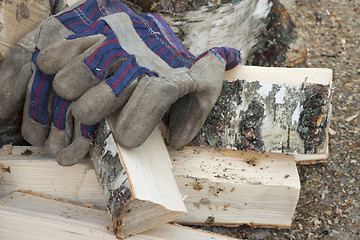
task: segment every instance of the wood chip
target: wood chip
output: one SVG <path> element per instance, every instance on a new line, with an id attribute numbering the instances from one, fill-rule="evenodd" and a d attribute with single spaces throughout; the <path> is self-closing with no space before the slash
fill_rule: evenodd
<path id="1" fill-rule="evenodd" d="M 332 130 L 334 129 L 329 128 L 329 135 L 332 136 L 336 135 L 336 131 Z"/>
<path id="2" fill-rule="evenodd" d="M 345 119 L 347 122 L 350 122 L 355 119 L 360 115 L 358 114 L 354 114 L 356 115 L 353 115 Z"/>

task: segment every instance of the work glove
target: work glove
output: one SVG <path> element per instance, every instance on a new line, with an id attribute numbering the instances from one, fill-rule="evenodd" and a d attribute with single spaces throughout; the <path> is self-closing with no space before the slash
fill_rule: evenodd
<path id="1" fill-rule="evenodd" d="M 240 51 L 228 48 L 213 48 L 196 57 L 187 51 L 163 19 L 153 14 L 148 14 L 140 17 L 120 1 L 101 1 L 89 0 L 78 5 L 49 19 L 38 28 L 38 32 L 26 38 L 24 42 L 35 42 L 30 48 L 17 50 L 23 53 L 18 54 L 26 65 L 31 54 L 31 70 L 21 69 L 25 74 L 16 77 L 15 83 L 10 84 L 10 91 L 18 93 L 17 97 L 8 95 L 6 100 L 16 108 L 21 101 L 21 93 L 29 78 L 25 104 L 22 132 L 25 139 L 34 145 L 45 145 L 50 153 L 56 156 L 60 165 L 71 165 L 84 158 L 89 148 L 91 140 L 94 136 L 95 124 L 105 117 L 117 110 L 121 110 L 114 129 L 114 138 L 122 145 L 128 147 L 137 147 L 149 136 L 171 105 L 169 117 L 170 145 L 180 149 L 193 138 L 201 127 L 221 91 L 224 70 L 231 69 L 240 63 Z M 5 78 L 0 78 L 1 82 L 10 82 Z"/>

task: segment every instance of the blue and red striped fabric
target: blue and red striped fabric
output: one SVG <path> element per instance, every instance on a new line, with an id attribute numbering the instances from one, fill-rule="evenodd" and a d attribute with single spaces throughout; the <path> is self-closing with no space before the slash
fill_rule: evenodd
<path id="1" fill-rule="evenodd" d="M 57 95 L 56 95 L 54 100 L 53 117 L 53 125 L 59 130 L 64 130 L 66 126 L 66 114 L 69 107 L 71 103 L 71 101 L 65 99 Z"/>
<path id="2" fill-rule="evenodd" d="M 55 75 L 48 75 L 40 71 L 40 70 L 36 64 L 36 58 L 40 50 L 36 48 L 34 54 L 33 52 L 32 61 L 35 65 L 35 70 L 33 82 L 31 89 L 29 105 L 29 114 L 31 118 L 40 123 L 44 125 L 48 124 L 50 120 L 48 109 L 49 96 L 52 88 L 52 82 Z"/>
<path id="3" fill-rule="evenodd" d="M 146 68 L 138 65 L 135 56 L 128 53 L 122 48 L 117 39 L 115 34 L 104 20 L 99 18 L 119 12 L 124 12 L 129 15 L 135 29 L 139 36 L 148 47 L 172 68 L 186 67 L 191 68 L 193 64 L 207 54 L 212 53 L 221 61 L 226 65 L 226 71 L 236 66 L 241 62 L 240 53 L 238 50 L 224 47 L 220 48 L 213 48 L 196 57 L 187 50 L 180 41 L 165 20 L 154 14 L 146 14 L 142 16 L 138 16 L 129 8 L 119 0 L 89 0 L 71 10 L 60 14 L 56 18 L 68 29 L 75 33 L 67 37 L 73 39 L 99 34 L 103 34 L 106 38 L 99 48 L 83 60 L 88 67 L 97 77 L 101 81 L 105 80 L 113 91 L 118 98 L 125 88 L 133 81 L 137 78 L 145 74 L 151 77 L 157 77 L 157 74 Z M 47 102 L 53 76 L 46 75 L 37 69 L 36 78 L 33 85 L 32 94 L 31 98 L 33 103 L 30 108 L 30 116 L 35 120 L 43 124 L 47 124 L 49 117 L 47 111 Z M 70 102 L 56 95 L 54 110 L 53 124 L 60 130 L 65 129 L 66 113 Z M 105 79 L 107 71 L 112 64 L 121 59 L 125 61 L 115 73 L 106 80 Z M 81 125 L 82 134 L 87 138 L 92 138 L 94 135 L 94 126 Z M 33 58 L 36 59 L 37 53 L 34 53 Z M 41 113 L 41 117 L 37 116 Z"/>

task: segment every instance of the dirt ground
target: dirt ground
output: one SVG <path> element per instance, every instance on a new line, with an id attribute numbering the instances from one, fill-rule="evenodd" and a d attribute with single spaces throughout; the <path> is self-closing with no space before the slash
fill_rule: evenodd
<path id="1" fill-rule="evenodd" d="M 291 16 L 307 45 L 308 58 L 304 67 L 321 67 L 333 69 L 333 73 L 332 117 L 330 126 L 333 131 L 330 137 L 330 153 L 329 162 L 325 164 L 298 166 L 302 189 L 291 229 L 287 230 L 281 229 L 257 229 L 246 226 L 234 228 L 214 227 L 201 227 L 204 229 L 242 239 L 360 239 L 360 92 L 360 0 L 282 0 L 286 2 L 294 2 L 288 9 Z"/>
<path id="2" fill-rule="evenodd" d="M 289 6 L 289 12 L 305 40 L 307 46 L 308 56 L 305 66 L 309 67 L 332 68 L 333 72 L 332 118 L 330 127 L 334 131 L 330 137 L 330 156 L 328 164 L 321 164 L 305 166 L 298 166 L 301 183 L 301 192 L 291 230 L 271 229 L 253 229 L 249 227 L 230 228 L 208 227 L 212 231 L 243 239 L 360 239 L 360 90 L 360 0 L 297 0 L 295 4 Z"/>

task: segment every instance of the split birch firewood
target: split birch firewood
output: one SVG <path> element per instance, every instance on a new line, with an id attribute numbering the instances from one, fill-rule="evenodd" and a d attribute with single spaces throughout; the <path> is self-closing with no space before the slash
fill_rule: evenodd
<path id="1" fill-rule="evenodd" d="M 8 52 L 16 45 L 18 41 L 28 33 L 37 27 L 37 25 L 46 19 L 51 14 L 50 7 L 50 1 L 44 0 L 11 0 L 0 1 L 0 60 L 7 56 Z"/>
<path id="2" fill-rule="evenodd" d="M 107 207 L 112 216 L 114 229 L 116 236 L 123 238 L 161 225 L 174 220 L 185 214 L 187 212 L 180 193 L 171 170 L 171 161 L 163 139 L 159 130 L 157 128 L 140 147 L 132 149 L 125 148 L 116 143 L 111 132 L 111 120 L 101 122 L 98 128 L 95 142 L 95 146 L 92 158 L 98 180 L 105 194 L 106 202 Z"/>
<path id="3" fill-rule="evenodd" d="M 211 225 L 234 226 L 245 224 L 258 227 L 267 227 L 290 228 L 292 220 L 299 197 L 300 189 L 300 183 L 296 165 L 292 158 L 284 154 L 272 153 L 261 154 L 254 151 L 250 152 L 242 152 L 231 150 L 197 147 L 190 147 L 180 151 L 170 151 L 174 167 L 173 171 L 180 191 L 187 196 L 184 201 L 188 210 L 188 214 L 175 221 L 179 223 L 195 225 Z"/>
<path id="4" fill-rule="evenodd" d="M 292 219 L 299 196 L 300 184 L 296 164 L 293 158 L 283 154 L 269 154 L 263 155 L 259 153 L 242 152 L 229 150 L 216 151 L 218 150 L 202 151 L 205 147 L 198 148 L 203 154 L 194 155 L 192 151 L 175 151 L 171 152 L 173 171 L 180 192 L 186 196 L 185 201 L 186 207 L 192 210 L 175 222 L 190 224 L 200 224 L 233 225 L 250 224 L 258 226 L 266 226 L 290 228 Z M 105 184 L 110 185 L 114 182 L 123 182 L 112 180 L 117 177 L 103 177 L 102 172 L 109 172 L 109 176 L 116 174 L 121 175 L 122 171 L 117 169 L 113 162 L 108 160 L 105 153 L 109 156 L 114 156 L 119 153 L 122 162 L 125 162 L 124 167 L 134 161 L 132 156 L 127 156 L 125 149 L 118 146 L 119 151 L 109 151 L 115 143 L 108 144 L 113 140 L 111 129 L 105 121 L 98 129 L 95 144 L 95 153 L 100 152 L 103 157 L 97 160 L 99 167 L 95 167 L 99 179 L 111 179 Z M 149 148 L 154 149 L 156 153 L 149 159 L 144 155 L 139 154 L 136 161 L 143 162 L 162 158 L 161 149 L 165 148 L 161 135 L 157 134 L 148 139 Z M 126 211 L 122 203 L 129 198 L 124 194 L 120 196 L 121 201 L 114 206 Z M 146 173 L 156 175 L 161 171 L 155 171 Z M 110 171 L 107 166 L 101 171 L 101 166 L 111 165 Z M 132 149 L 134 153 L 140 150 Z M 130 213 L 126 218 L 131 219 Z M 124 189 L 128 189 L 126 184 Z"/>
<path id="5" fill-rule="evenodd" d="M 249 224 L 256 226 L 281 227 L 290 227 L 299 194 L 300 185 L 295 163 L 291 155 L 275 153 L 262 155 L 255 152 L 248 153 L 231 150 L 200 147 L 187 147 L 181 151 L 170 151 L 175 179 L 181 193 L 185 195 L 185 205 L 189 210 L 187 215 L 180 218 L 179 222 L 198 224 L 230 225 Z M 0 157 L 0 164 L 5 171 L 0 182 L 0 198 L 15 190 L 27 190 L 78 203 L 91 205 L 106 210 L 104 196 L 99 192 L 95 174 L 86 163 L 77 164 L 73 167 L 60 167 L 54 159 L 47 158 L 34 147 L 13 147 L 11 155 Z M 21 155 L 26 149 L 33 154 L 26 156 Z M 132 217 L 126 212 L 128 220 Z M 158 147 L 155 143 L 152 148 L 156 149 Z M 119 199 L 124 199 L 121 195 Z"/>
<path id="6" fill-rule="evenodd" d="M 254 150 L 260 152 L 278 152 L 290 154 L 295 154 L 295 159 L 301 162 L 325 160 L 328 158 L 328 135 L 331 110 L 331 96 L 332 70 L 328 69 L 294 68 L 275 68 L 240 66 L 225 73 L 222 93 L 198 135 L 193 141 L 191 145 L 200 146 L 209 146 L 219 148 L 226 148 L 238 150 Z"/>
<path id="7" fill-rule="evenodd" d="M 30 147 L 18 147 L 7 145 L 0 150 L 0 177 L 0 198 L 17 190 L 30 190 L 36 193 L 42 193 L 50 196 L 54 198 L 59 198 L 76 203 L 88 204 L 102 209 L 106 209 L 104 198 L 93 168 L 87 160 L 70 167 L 65 167 L 59 166 L 54 158 L 46 154 L 44 148 Z"/>
<path id="8" fill-rule="evenodd" d="M 46 240 L 50 239 L 55 240 L 59 239 L 76 240 L 114 240 L 117 238 L 108 230 L 112 220 L 106 211 L 74 204 L 57 199 L 52 199 L 46 196 L 23 192 L 14 192 L 0 200 L 0 239 L 5 239 L 18 240 L 22 239 L 35 240 Z M 219 240 L 231 240 L 232 238 L 208 232 L 171 224 L 165 224 L 161 226 L 128 238 L 130 240 L 181 240 L 185 239 L 190 240 L 206 240 L 210 239 Z"/>

